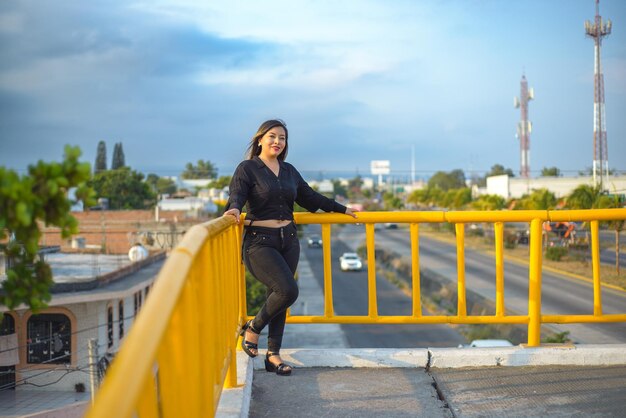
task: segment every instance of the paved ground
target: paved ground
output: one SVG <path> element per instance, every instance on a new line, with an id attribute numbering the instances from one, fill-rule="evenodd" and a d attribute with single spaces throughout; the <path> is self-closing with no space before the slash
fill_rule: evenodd
<path id="1" fill-rule="evenodd" d="M 496 367 L 445 369 L 401 368 L 310 368 L 296 369 L 291 377 L 282 377 L 256 369 L 252 385 L 252 400 L 249 417 L 503 417 L 624 417 L 626 409 L 626 366 L 594 367 L 574 366 L 527 366 L 523 367 Z"/>
<path id="2" fill-rule="evenodd" d="M 53 391 L 13 390 L 0 391 L 0 418 L 25 417 L 38 414 L 45 414 L 45 411 L 52 410 L 72 405 L 76 405 L 76 412 L 74 416 L 80 416 L 90 398 L 90 393 L 86 392 L 80 393 L 64 391 Z"/>
<path id="3" fill-rule="evenodd" d="M 460 417 L 498 416 L 517 417 L 568 417 L 573 416 L 622 417 L 626 416 L 626 365 L 605 367 L 555 366 L 474 368 L 430 370 L 453 415 Z"/>
<path id="4" fill-rule="evenodd" d="M 293 376 L 281 377 L 269 373 L 255 372 L 252 389 L 253 393 L 253 401 L 250 408 L 250 417 L 370 417 L 404 417 L 413 416 L 436 417 L 452 417 L 449 411 L 437 397 L 432 378 L 422 370 L 395 368 L 388 369 L 370 368 L 310 368 L 298 370 Z"/>
<path id="5" fill-rule="evenodd" d="M 497 352 L 492 349 L 349 350 L 339 325 L 308 324 L 304 327 L 294 324 L 287 325 L 285 347 L 302 347 L 295 350 L 283 349 L 283 358 L 295 366 L 293 375 L 286 378 L 263 370 L 262 354 L 252 362 L 244 355 L 240 358 L 242 382 L 241 397 L 217 413 L 219 417 L 251 416 L 256 417 L 494 417 L 585 416 L 626 417 L 626 345 L 570 346 L 548 347 L 537 349 L 510 347 Z M 319 313 L 321 290 L 309 274 L 308 262 L 303 258 L 300 265 L 300 302 L 293 307 L 294 314 Z M 601 366 L 606 363 L 616 364 L 611 366 Z M 233 394 L 225 393 L 223 399 Z"/>

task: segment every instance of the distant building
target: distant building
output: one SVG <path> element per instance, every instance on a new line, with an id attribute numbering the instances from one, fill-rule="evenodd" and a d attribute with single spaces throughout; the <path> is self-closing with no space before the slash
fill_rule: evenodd
<path id="1" fill-rule="evenodd" d="M 97 370 L 104 372 L 132 325 L 165 259 L 165 253 L 161 252 L 133 264 L 126 255 L 80 254 L 51 253 L 44 256 L 52 269 L 54 281 L 51 300 L 48 307 L 35 314 L 24 306 L 8 312 L 6 307 L 0 305 L 0 312 L 4 313 L 0 326 L 0 387 L 17 391 L 32 393 L 35 398 L 38 391 L 79 391 L 79 386 L 89 392 L 90 387 L 88 341 L 95 338 L 97 349 Z M 0 281 L 5 273 L 5 268 L 0 268 Z M 6 260 L 0 260 L 3 265 Z"/>
<path id="2" fill-rule="evenodd" d="M 160 211 L 179 211 L 194 212 L 215 213 L 217 210 L 217 205 L 212 200 L 199 197 L 187 197 L 182 199 L 170 198 L 164 198 L 158 201 L 158 207 Z"/>
<path id="3" fill-rule="evenodd" d="M 520 198 L 524 195 L 532 193 L 533 190 L 542 189 L 546 189 L 555 194 L 557 198 L 567 197 L 577 187 L 584 184 L 593 186 L 593 177 L 589 176 L 573 177 L 553 177 L 521 178 L 511 177 L 507 175 L 487 177 L 487 184 L 486 188 L 478 188 L 474 191 L 476 195 L 489 194 L 502 196 L 506 199 L 515 198 Z M 611 179 L 608 186 L 609 193 L 623 194 L 626 193 L 626 177 L 613 176 Z"/>

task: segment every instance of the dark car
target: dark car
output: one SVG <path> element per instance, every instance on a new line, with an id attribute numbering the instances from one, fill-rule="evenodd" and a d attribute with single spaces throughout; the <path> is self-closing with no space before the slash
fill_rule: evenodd
<path id="1" fill-rule="evenodd" d="M 322 246 L 322 240 L 320 236 L 318 235 L 313 235 L 308 238 L 308 247 L 319 248 L 323 247 Z"/>

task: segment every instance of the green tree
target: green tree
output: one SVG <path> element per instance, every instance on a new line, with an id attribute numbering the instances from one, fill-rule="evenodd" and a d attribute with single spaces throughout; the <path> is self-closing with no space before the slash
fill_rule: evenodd
<path id="1" fill-rule="evenodd" d="M 335 196 L 340 196 L 347 197 L 347 189 L 346 187 L 342 185 L 340 180 L 332 180 L 333 188 L 333 192 Z"/>
<path id="2" fill-rule="evenodd" d="M 530 195 L 525 195 L 520 199 L 514 209 L 531 210 L 551 210 L 555 208 L 557 203 L 557 199 L 554 193 L 544 188 L 539 189 L 534 189 Z"/>
<path id="3" fill-rule="evenodd" d="M 93 192 L 86 184 L 91 172 L 90 164 L 78 162 L 82 151 L 77 147 L 66 146 L 63 163 L 46 163 L 42 161 L 28 167 L 28 175 L 20 176 L 15 172 L 0 166 L 0 242 L 9 241 L 0 246 L 5 255 L 11 262 L 7 272 L 7 278 L 2 284 L 3 294 L 0 294 L 0 303 L 12 309 L 23 303 L 27 305 L 34 311 L 43 308 L 50 299 L 49 289 L 53 282 L 50 267 L 37 256 L 41 234 L 40 223 L 58 226 L 61 230 L 61 237 L 67 238 L 76 233 L 78 224 L 70 212 L 72 202 L 68 198 L 69 188 L 76 188 L 75 197 L 87 206 L 93 204 Z"/>
<path id="4" fill-rule="evenodd" d="M 463 188 L 454 190 L 455 193 L 450 207 L 454 209 L 462 209 L 472 201 L 472 194 L 470 188 L 465 187 Z"/>
<path id="5" fill-rule="evenodd" d="M 165 177 L 161 177 L 155 174 L 151 173 L 146 177 L 145 181 L 150 187 L 151 191 L 155 194 L 172 194 L 176 193 L 177 189 L 176 183 L 172 179 Z"/>
<path id="6" fill-rule="evenodd" d="M 486 173 L 484 177 L 480 178 L 478 182 L 479 186 L 484 187 L 486 186 L 486 179 L 489 177 L 507 174 L 510 177 L 514 177 L 514 173 L 510 168 L 506 168 L 500 164 L 495 164 L 491 167 L 490 171 Z"/>
<path id="7" fill-rule="evenodd" d="M 187 163 L 184 171 L 181 176 L 184 179 L 212 179 L 217 177 L 217 170 L 214 166 L 210 161 L 198 160 L 196 167 L 191 163 Z"/>
<path id="8" fill-rule="evenodd" d="M 541 177 L 559 177 L 562 175 L 561 174 L 560 170 L 556 167 L 544 167 L 541 172 Z"/>
<path id="9" fill-rule="evenodd" d="M 600 188 L 584 184 L 575 188 L 572 192 L 566 199 L 566 206 L 571 209 L 592 209 L 597 207 L 600 197 L 602 194 Z"/>
<path id="10" fill-rule="evenodd" d="M 580 185 L 567 197 L 566 202 L 567 207 L 571 209 L 591 209 L 620 208 L 622 206 L 619 196 L 603 194 L 600 187 L 585 185 Z M 616 266 L 616 270 L 619 275 L 619 255 L 620 233 L 624 228 L 624 221 L 609 221 L 608 225 L 615 230 Z"/>
<path id="11" fill-rule="evenodd" d="M 466 186 L 465 181 L 465 176 L 462 170 L 456 169 L 447 173 L 442 171 L 437 172 L 429 179 L 428 184 L 429 188 L 439 187 L 441 190 L 446 191 L 451 189 L 455 189 L 462 188 Z"/>
<path id="12" fill-rule="evenodd" d="M 166 194 L 170 195 L 177 192 L 177 186 L 174 180 L 166 177 L 161 177 L 157 180 L 156 189 L 158 194 Z"/>
<path id="13" fill-rule="evenodd" d="M 499 164 L 494 164 L 484 178 L 488 177 L 500 175 L 504 175 L 505 174 L 511 177 L 515 177 L 513 172 L 510 168 L 506 168 L 503 166 Z"/>
<path id="14" fill-rule="evenodd" d="M 401 199 L 393 194 L 393 193 L 388 192 L 383 195 L 383 205 L 385 210 L 391 210 L 402 209 L 404 205 Z"/>
<path id="15" fill-rule="evenodd" d="M 221 176 L 217 179 L 211 182 L 208 186 L 209 188 L 222 189 L 229 186 L 232 178 L 232 176 L 228 175 L 230 176 Z"/>
<path id="16" fill-rule="evenodd" d="M 625 220 L 616 220 L 612 221 L 607 221 L 608 226 L 615 231 L 615 250 L 616 258 L 615 267 L 617 275 L 621 274 L 620 273 L 620 232 L 624 230 L 626 222 Z M 619 195 L 603 195 L 599 198 L 598 205 L 597 203 L 598 208 L 619 208 L 623 207 L 622 202 Z"/>
<path id="17" fill-rule="evenodd" d="M 115 144 L 114 149 L 112 163 L 112 167 L 111 165 L 112 170 L 114 170 L 122 168 L 126 166 L 125 161 L 125 157 L 122 144 L 121 142 Z"/>
<path id="18" fill-rule="evenodd" d="M 347 193 L 347 197 L 352 200 L 356 200 L 363 197 L 362 187 L 363 181 L 360 175 L 357 175 L 354 179 L 349 180 L 348 184 Z"/>
<path id="19" fill-rule="evenodd" d="M 94 172 L 97 173 L 101 171 L 106 171 L 107 169 L 106 145 L 104 141 L 99 141 L 97 148 L 97 153 L 95 163 L 95 167 Z"/>
<path id="20" fill-rule="evenodd" d="M 143 174 L 130 169 L 129 166 L 114 170 L 110 170 L 96 174 L 90 182 L 90 186 L 95 190 L 98 197 L 103 198 L 108 198 L 110 209 L 144 209 L 150 207 L 154 204 L 155 196 L 149 184 L 143 181 L 144 177 Z"/>
<path id="21" fill-rule="evenodd" d="M 488 211 L 496 210 L 500 210 L 504 208 L 506 203 L 505 199 L 501 196 L 493 194 L 486 194 L 478 197 L 478 198 L 471 202 L 471 207 L 477 210 Z"/>
<path id="22" fill-rule="evenodd" d="M 146 178 L 145 181 L 150 187 L 151 189 L 154 193 L 158 193 L 157 188 L 157 183 L 160 177 L 156 174 L 152 173 L 149 173 Z"/>

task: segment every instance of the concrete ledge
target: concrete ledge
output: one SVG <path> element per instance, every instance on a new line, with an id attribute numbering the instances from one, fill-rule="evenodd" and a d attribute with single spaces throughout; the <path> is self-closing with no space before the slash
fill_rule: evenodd
<path id="1" fill-rule="evenodd" d="M 422 349 L 287 349 L 281 350 L 281 357 L 287 362 L 297 367 L 350 367 L 361 368 L 370 367 L 383 368 L 426 367 L 428 359 L 428 349 Z M 265 353 L 261 352 L 258 357 L 254 359 L 254 369 L 263 369 Z"/>
<path id="2" fill-rule="evenodd" d="M 238 350 L 237 353 L 237 379 L 238 387 L 223 390 L 217 410 L 216 417 L 223 418 L 241 418 L 248 417 L 248 414 L 251 400 L 253 375 L 252 359 L 243 352 Z"/>
<path id="3" fill-rule="evenodd" d="M 522 346 L 512 347 L 477 348 L 365 349 L 287 349 L 280 351 L 283 359 L 298 368 L 328 367 L 333 368 L 343 367 L 350 368 L 453 368 L 470 367 L 554 365 L 589 366 L 626 365 L 626 344 L 570 345 L 548 345 L 530 348 Z M 238 383 L 239 387 L 223 390 L 216 416 L 222 418 L 248 417 L 252 394 L 253 369 L 264 369 L 265 352 L 261 351 L 256 359 L 251 359 L 243 351 L 237 351 Z"/>
<path id="4" fill-rule="evenodd" d="M 611 365 L 626 365 L 626 344 L 571 345 L 565 344 L 563 345 L 549 345 L 538 347 L 525 347 L 521 346 L 513 347 L 477 348 L 433 348 L 429 350 L 430 356 L 430 367 L 437 368 L 448 368 L 494 366 L 527 366 L 550 365 L 590 366 Z"/>

